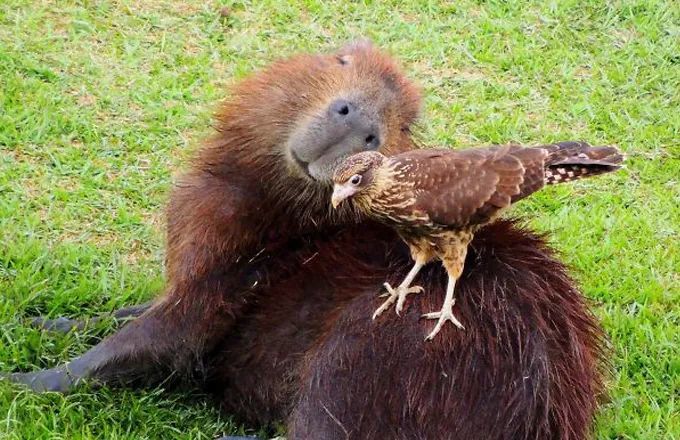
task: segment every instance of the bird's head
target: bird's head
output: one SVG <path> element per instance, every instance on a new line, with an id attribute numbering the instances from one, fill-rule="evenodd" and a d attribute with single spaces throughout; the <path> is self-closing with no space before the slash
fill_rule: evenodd
<path id="1" fill-rule="evenodd" d="M 335 209 L 345 200 L 353 198 L 358 199 L 362 195 L 369 194 L 375 182 L 375 170 L 382 165 L 386 157 L 381 153 L 374 151 L 368 151 L 353 155 L 344 160 L 335 170 L 333 177 L 334 188 L 332 198 L 332 204 Z"/>

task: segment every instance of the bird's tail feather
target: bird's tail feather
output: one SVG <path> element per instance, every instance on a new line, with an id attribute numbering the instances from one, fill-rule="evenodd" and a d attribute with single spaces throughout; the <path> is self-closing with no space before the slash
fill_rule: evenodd
<path id="1" fill-rule="evenodd" d="M 624 160 L 624 156 L 616 146 L 600 146 L 594 147 L 585 142 L 567 141 L 540 147 L 548 151 L 548 156 L 545 163 L 545 184 L 555 184 L 593 176 L 618 170 Z"/>

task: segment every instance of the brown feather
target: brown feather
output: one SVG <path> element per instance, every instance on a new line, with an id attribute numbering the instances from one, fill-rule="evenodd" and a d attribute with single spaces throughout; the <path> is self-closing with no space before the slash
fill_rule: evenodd
<path id="1" fill-rule="evenodd" d="M 614 146 L 593 147 L 584 142 L 567 141 L 544 146 L 527 148 L 515 145 L 486 147 L 457 151 L 441 149 L 417 150 L 406 152 L 392 157 L 381 166 L 390 171 L 383 173 L 378 190 L 374 192 L 368 205 L 370 209 L 391 221 L 410 228 L 419 227 L 432 230 L 453 229 L 482 225 L 490 221 L 505 208 L 539 190 L 546 184 L 552 184 L 616 170 L 623 157 Z"/>

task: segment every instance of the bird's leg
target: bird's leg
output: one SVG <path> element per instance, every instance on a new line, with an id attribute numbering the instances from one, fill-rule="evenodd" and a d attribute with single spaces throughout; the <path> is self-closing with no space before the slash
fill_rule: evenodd
<path id="1" fill-rule="evenodd" d="M 438 312 L 427 313 L 422 316 L 428 319 L 438 319 L 437 323 L 431 333 L 426 338 L 426 340 L 432 340 L 436 334 L 440 331 L 443 325 L 446 321 L 450 321 L 460 329 L 464 329 L 464 327 L 452 313 L 452 308 L 455 303 L 454 292 L 456 281 L 456 279 L 449 274 L 446 295 L 442 309 Z"/>
<path id="2" fill-rule="evenodd" d="M 460 322 L 453 314 L 452 309 L 455 303 L 454 293 L 456 284 L 462 273 L 467 250 L 467 246 L 469 240 L 462 245 L 455 245 L 451 246 L 442 260 L 443 264 L 447 270 L 448 280 L 444 303 L 441 310 L 438 312 L 427 313 L 421 316 L 427 319 L 438 319 L 434 328 L 424 340 L 432 340 L 438 333 L 446 321 L 450 321 L 458 328 L 464 330 L 464 326 Z"/>
<path id="3" fill-rule="evenodd" d="M 373 313 L 373 319 L 374 319 L 386 310 L 397 300 L 396 311 L 397 315 L 399 315 L 403 307 L 403 305 L 408 294 L 422 292 L 423 288 L 419 286 L 411 286 L 411 284 L 421 269 L 426 264 L 426 260 L 421 258 L 417 258 L 412 268 L 400 285 L 393 289 L 390 284 L 386 282 L 384 286 L 388 292 L 388 297 L 378 309 Z"/>

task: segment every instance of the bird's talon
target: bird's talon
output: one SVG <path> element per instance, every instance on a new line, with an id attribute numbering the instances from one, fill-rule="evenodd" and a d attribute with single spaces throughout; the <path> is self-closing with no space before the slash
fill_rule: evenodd
<path id="1" fill-rule="evenodd" d="M 395 308 L 396 314 L 399 315 L 403 309 L 407 295 L 413 293 L 420 293 L 425 290 L 420 286 L 412 286 L 412 287 L 399 291 L 398 299 L 397 304 Z"/>
<path id="2" fill-rule="evenodd" d="M 381 314 L 390 307 L 393 302 L 394 302 L 395 298 L 394 296 L 390 296 L 374 313 L 372 319 L 374 320 Z"/>
<path id="3" fill-rule="evenodd" d="M 447 310 L 443 310 L 436 312 L 427 313 L 422 315 L 423 318 L 430 319 L 438 319 L 438 320 L 434 328 L 431 332 L 425 339 L 426 341 L 431 340 L 437 335 L 447 320 L 449 321 L 457 327 L 458 329 L 463 330 L 465 329 L 462 324 L 453 314 L 450 308 Z"/>
<path id="4" fill-rule="evenodd" d="M 399 316 L 403 308 L 407 295 L 413 293 L 419 293 L 425 290 L 420 286 L 415 286 L 405 287 L 399 286 L 393 289 L 388 282 L 383 284 L 387 292 L 378 296 L 380 297 L 388 297 L 373 314 L 373 319 L 374 319 L 386 310 L 396 301 L 397 303 L 395 307 L 396 314 Z"/>

